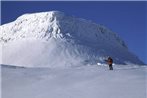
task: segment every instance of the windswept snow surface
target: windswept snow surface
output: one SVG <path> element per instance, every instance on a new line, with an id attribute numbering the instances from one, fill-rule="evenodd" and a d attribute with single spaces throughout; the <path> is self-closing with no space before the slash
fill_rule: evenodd
<path id="1" fill-rule="evenodd" d="M 145 66 L 119 65 L 115 65 L 113 71 L 108 70 L 108 67 L 104 66 L 85 66 L 70 68 L 26 68 L 7 65 L 3 65 L 2 68 L 2 98 L 147 98 L 146 93 L 146 80 L 147 70 Z"/>
<path id="2" fill-rule="evenodd" d="M 2 45 L 3 57 L 1 63 L 4 64 L 20 66 L 31 67 L 55 67 L 76 66 L 90 64 L 92 65 L 98 63 L 103 63 L 107 56 L 111 56 L 117 64 L 144 64 L 137 57 L 128 50 L 127 46 L 124 42 L 118 35 L 102 25 L 96 24 L 90 21 L 66 15 L 64 13 L 57 11 L 51 11 L 49 12 L 45 12 L 29 14 L 25 14 L 19 17 L 13 22 L 0 26 L 0 31 L 2 31 L 2 34 L 0 34 L 0 44 Z"/>

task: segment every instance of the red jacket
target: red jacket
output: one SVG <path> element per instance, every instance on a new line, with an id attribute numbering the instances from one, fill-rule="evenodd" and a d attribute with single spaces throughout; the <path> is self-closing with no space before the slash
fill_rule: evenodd
<path id="1" fill-rule="evenodd" d="M 109 65 L 113 63 L 113 62 L 112 58 L 108 58 L 107 62 Z"/>

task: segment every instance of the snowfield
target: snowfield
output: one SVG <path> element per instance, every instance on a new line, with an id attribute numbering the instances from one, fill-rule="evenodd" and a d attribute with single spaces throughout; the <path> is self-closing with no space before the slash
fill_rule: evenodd
<path id="1" fill-rule="evenodd" d="M 0 60 L 1 68 L 0 72 L 1 78 L 0 84 L 2 98 L 146 98 L 147 78 L 147 68 L 141 60 L 137 56 L 130 52 L 127 46 L 123 40 L 114 32 L 102 25 L 97 24 L 90 21 L 79 18 L 73 17 L 67 15 L 62 12 L 56 11 L 52 11 L 48 12 L 45 12 L 29 14 L 25 14 L 19 17 L 13 22 L 5 24 L 0 26 L 0 46 Z M 104 64 L 108 56 L 112 57 L 114 61 L 114 70 L 112 71 L 108 70 L 108 66 Z"/>
<path id="2" fill-rule="evenodd" d="M 47 68 L 23 68 L 19 67 L 2 65 L 1 69 L 2 71 L 2 98 L 146 98 L 146 81 L 147 69 L 145 66 L 119 65 L 115 65 L 113 71 L 108 70 L 108 66 L 100 66 L 96 65 L 92 66 L 86 66 L 70 68 L 51 68 L 53 69 Z"/>

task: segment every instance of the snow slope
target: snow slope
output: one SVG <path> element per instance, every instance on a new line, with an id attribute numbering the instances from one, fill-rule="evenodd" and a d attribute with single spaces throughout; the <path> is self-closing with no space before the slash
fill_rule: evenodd
<path id="1" fill-rule="evenodd" d="M 2 67 L 2 98 L 146 98 L 146 81 L 147 69 L 145 66 L 119 65 L 115 65 L 113 71 L 108 71 L 108 67 L 102 66 L 85 66 L 70 68 L 23 68 L 7 65 L 8 66 L 4 65 Z"/>
<path id="2" fill-rule="evenodd" d="M 62 12 L 56 11 L 51 11 L 49 12 L 45 12 L 29 14 L 25 14 L 19 17 L 13 22 L 0 26 L 0 30 L 2 31 L 0 35 L 0 44 L 2 45 L 3 53 L 2 63 L 12 65 L 32 67 L 54 67 L 77 66 L 89 64 L 103 63 L 107 56 L 111 56 L 117 64 L 143 64 L 143 62 L 139 60 L 136 56 L 129 51 L 126 45 L 122 39 L 118 35 L 102 25 L 97 24 L 90 21 L 66 15 Z"/>

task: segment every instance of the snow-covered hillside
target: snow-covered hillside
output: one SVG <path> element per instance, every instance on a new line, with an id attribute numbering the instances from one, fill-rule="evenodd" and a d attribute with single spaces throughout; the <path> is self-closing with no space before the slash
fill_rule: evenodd
<path id="1" fill-rule="evenodd" d="M 2 67 L 2 98 L 146 98 L 146 87 L 147 71 L 144 66 L 139 66 L 125 65 L 127 66 L 122 65 L 118 65 L 114 66 L 114 70 L 113 71 L 109 71 L 107 67 L 103 66 L 84 66 L 72 68 L 54 68 L 56 69 L 48 68 L 21 68 L 13 66 L 7 65 L 8 66 L 4 65 Z"/>
<path id="2" fill-rule="evenodd" d="M 19 66 L 36 67 L 54 67 L 73 66 L 77 66 L 89 64 L 103 63 L 107 56 L 111 56 L 114 60 L 115 63 L 120 64 L 144 64 L 136 56 L 129 51 L 126 45 L 122 39 L 118 35 L 102 25 L 99 25 L 90 21 L 73 17 L 66 15 L 62 12 L 56 11 L 51 11 L 49 12 L 45 12 L 29 14 L 25 14 L 19 17 L 13 22 L 0 26 L 0 30 L 3 32 L 0 35 L 0 43 L 2 44 L 3 54 L 2 62 L 0 63 Z"/>

